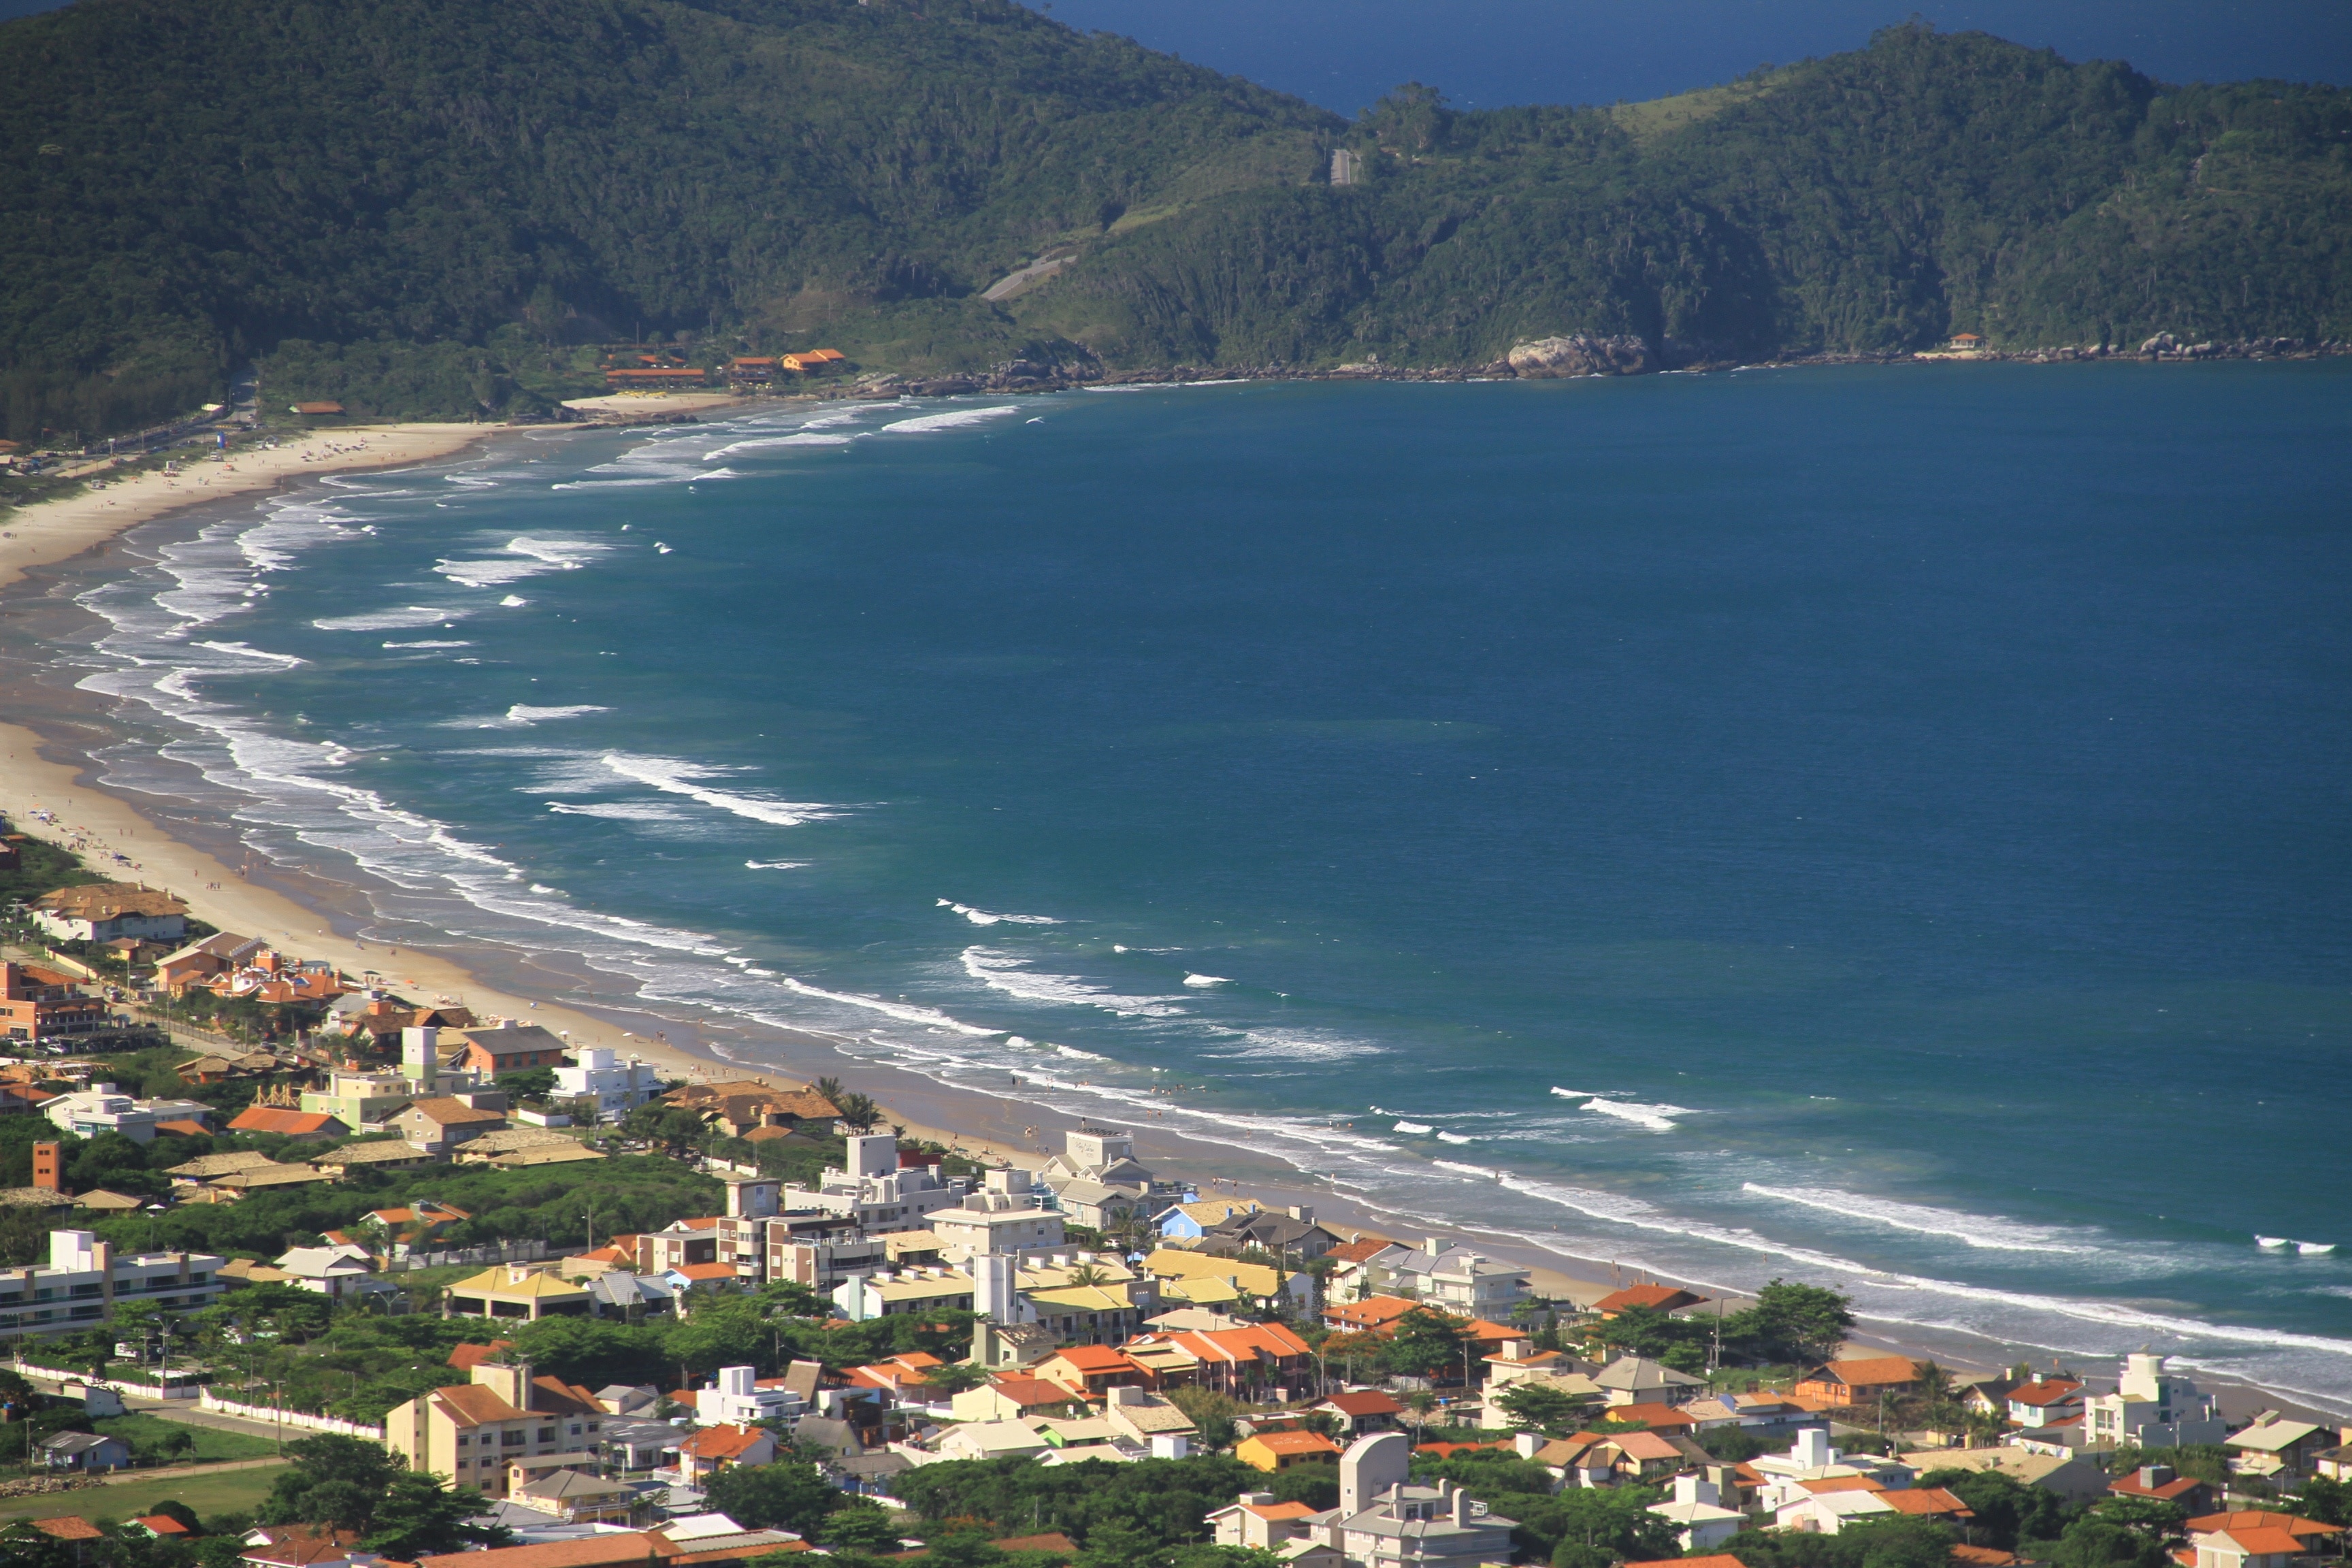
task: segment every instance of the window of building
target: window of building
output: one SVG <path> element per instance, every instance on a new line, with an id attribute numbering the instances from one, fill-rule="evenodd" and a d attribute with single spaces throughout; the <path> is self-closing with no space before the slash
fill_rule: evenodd
<path id="1" fill-rule="evenodd" d="M 555 1440 L 556 1435 L 556 1429 L 551 1426 L 539 1429 L 537 1436 L 537 1440 L 541 1443 L 550 1443 Z"/>
<path id="2" fill-rule="evenodd" d="M 501 1447 L 521 1446 L 526 1440 L 525 1434 L 520 1430 L 509 1430 L 501 1432 L 499 1439 Z"/>

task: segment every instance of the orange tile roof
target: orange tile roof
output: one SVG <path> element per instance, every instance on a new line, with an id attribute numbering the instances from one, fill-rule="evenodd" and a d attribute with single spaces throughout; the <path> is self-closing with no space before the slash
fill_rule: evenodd
<path id="1" fill-rule="evenodd" d="M 1604 1313 L 1620 1311 L 1634 1307 L 1665 1310 L 1706 1300 L 1694 1292 L 1655 1282 L 1647 1282 L 1626 1287 L 1602 1298 L 1594 1303 L 1593 1310 Z"/>
<path id="2" fill-rule="evenodd" d="M 1618 1422 L 1638 1422 L 1654 1430 L 1664 1428 L 1679 1429 L 1696 1428 L 1697 1419 L 1670 1405 L 1654 1403 L 1641 1403 L 1612 1408 L 1608 1413 L 1608 1419 Z"/>
<path id="3" fill-rule="evenodd" d="M 2323 1535 L 2341 1533 L 2342 1527 L 2273 1510 L 2234 1510 L 2193 1517 L 2186 1521 L 2184 1528 L 2189 1533 L 2207 1533 L 2237 1529 L 2278 1528 L 2299 1536 Z"/>
<path id="4" fill-rule="evenodd" d="M 1358 1302 L 1336 1304 L 1327 1307 L 1324 1315 L 1328 1320 L 1344 1328 L 1370 1329 L 1390 1325 L 1420 1304 L 1402 1298 L 1383 1295 L 1371 1297 Z"/>
<path id="5" fill-rule="evenodd" d="M 675 1271 L 690 1280 L 732 1279 L 740 1277 L 737 1267 L 730 1263 L 711 1262 L 682 1266 Z"/>
<path id="6" fill-rule="evenodd" d="M 2204 1486 L 2204 1482 L 2193 1477 L 2180 1477 L 2159 1487 L 2150 1488 L 2142 1483 L 2137 1471 L 2132 1471 L 2110 1482 L 2108 1489 L 2116 1495 L 2148 1498 L 2167 1501 L 2175 1500 Z"/>
<path id="7" fill-rule="evenodd" d="M 155 1534 L 162 1536 L 183 1536 L 192 1533 L 186 1525 L 171 1516 L 159 1514 L 136 1518 L 133 1521 Z"/>
<path id="8" fill-rule="evenodd" d="M 1138 1370 L 1135 1363 L 1117 1349 L 1100 1345 L 1069 1346 L 1057 1352 L 1056 1358 L 1083 1373 L 1113 1373 Z"/>
<path id="9" fill-rule="evenodd" d="M 1341 1452 L 1338 1445 L 1319 1434 L 1303 1430 L 1259 1433 L 1244 1442 L 1257 1444 L 1266 1451 L 1276 1455 L 1328 1452 L 1336 1455 Z"/>
<path id="10" fill-rule="evenodd" d="M 1239 1504 L 1244 1510 L 1268 1521 L 1309 1517 L 1318 1511 L 1307 1503 L 1295 1501 L 1270 1504 Z"/>
<path id="11" fill-rule="evenodd" d="M 604 1568 L 608 1565 L 645 1563 L 649 1558 L 674 1554 L 677 1548 L 665 1538 L 651 1531 L 605 1533 L 577 1540 L 420 1557 L 415 1568 Z"/>
<path id="12" fill-rule="evenodd" d="M 92 1522 L 79 1516 L 64 1515 L 41 1518 L 32 1521 L 35 1527 L 56 1538 L 63 1540 L 103 1540 L 103 1532 Z"/>
<path id="13" fill-rule="evenodd" d="M 1883 1483 L 1865 1476 L 1825 1478 L 1799 1483 L 1802 1489 L 1813 1496 L 1861 1491 L 1885 1491 Z"/>
<path id="14" fill-rule="evenodd" d="M 1622 1568 L 1746 1568 L 1741 1559 L 1727 1552 L 1668 1560 L 1654 1560 L 1628 1563 Z"/>
<path id="15" fill-rule="evenodd" d="M 1880 1492 L 1881 1499 L 1896 1512 L 1920 1516 L 1948 1516 L 1956 1518 L 1974 1518 L 1973 1513 L 1960 1499 L 1943 1488 L 1915 1488 Z"/>
<path id="16" fill-rule="evenodd" d="M 2236 1546 L 2249 1555 L 2296 1554 L 2305 1550 L 2301 1542 L 2286 1530 L 2265 1527 L 2236 1528 L 2214 1533 Z"/>
<path id="17" fill-rule="evenodd" d="M 456 1424 L 468 1426 L 525 1418 L 525 1413 L 517 1409 L 487 1386 L 468 1384 L 449 1386 L 435 1390 L 431 1395 L 447 1409 Z"/>
<path id="18" fill-rule="evenodd" d="M 705 1459 L 735 1458 L 751 1450 L 771 1435 L 759 1428 L 722 1425 L 699 1429 L 680 1445 L 680 1451 Z"/>
<path id="19" fill-rule="evenodd" d="M 513 1341 L 495 1340 L 487 1343 L 464 1342 L 454 1347 L 446 1359 L 446 1364 L 456 1370 L 467 1372 L 499 1351 L 515 1349 Z"/>
<path id="20" fill-rule="evenodd" d="M 1977 1568 L 2014 1568 L 2023 1561 L 2014 1553 L 1988 1547 L 1955 1543 L 1948 1549 L 1956 1562 L 1973 1565 Z"/>
<path id="21" fill-rule="evenodd" d="M 1843 1384 L 1848 1387 L 1914 1383 L 1919 1374 L 1917 1365 L 1907 1358 L 1899 1356 L 1882 1356 L 1830 1362 L 1806 1381 L 1822 1381 Z"/>
<path id="22" fill-rule="evenodd" d="M 1385 1240 L 1363 1239 L 1343 1244 L 1331 1249 L 1326 1256 L 1341 1264 L 1365 1261 L 1395 1244 Z"/>
<path id="23" fill-rule="evenodd" d="M 1024 1408 L 1071 1404 L 1073 1397 L 1070 1389 L 1048 1380 L 1023 1377 L 997 1377 L 991 1380 L 990 1386 L 998 1394 Z"/>
<path id="24" fill-rule="evenodd" d="M 255 1105 L 249 1106 L 227 1124 L 232 1131 L 257 1131 L 284 1135 L 299 1135 L 315 1132 L 330 1126 L 341 1127 L 336 1119 L 322 1112 L 309 1112 Z"/>

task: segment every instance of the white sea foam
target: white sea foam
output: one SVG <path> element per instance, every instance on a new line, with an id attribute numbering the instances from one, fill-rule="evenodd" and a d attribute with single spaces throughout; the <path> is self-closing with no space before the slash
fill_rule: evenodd
<path id="1" fill-rule="evenodd" d="M 905 1022 L 919 1024 L 977 1038 L 997 1038 L 1003 1032 L 964 1023 L 938 1010 L 878 998 L 821 989 L 788 976 L 782 981 L 788 988 L 802 994 L 875 1012 Z"/>
<path id="2" fill-rule="evenodd" d="M 1231 984 L 1227 978 L 1201 973 L 1188 973 L 1182 983 L 1187 986 L 1203 988 Z"/>
<path id="3" fill-rule="evenodd" d="M 1242 1032 L 1243 1047 L 1236 1050 L 1216 1049 L 1207 1054 L 1228 1059 L 1284 1059 L 1302 1061 L 1332 1061 L 1386 1053 L 1387 1047 L 1328 1031 L 1308 1029 L 1258 1028 Z"/>
<path id="4" fill-rule="evenodd" d="M 964 950 L 960 959 L 967 974 L 991 988 L 1026 1001 L 1094 1006 L 1118 1016 L 1165 1018 L 1183 1016 L 1183 1009 L 1171 1005 L 1181 998 L 1128 996 L 1076 977 L 1039 973 L 1029 968 L 1029 960 L 1009 953 L 973 945 Z"/>
<path id="5" fill-rule="evenodd" d="M 1754 1194 L 1894 1228 L 1956 1238 L 1973 1247 L 2003 1251 L 2090 1255 L 2099 1248 L 2063 1239 L 2071 1234 L 2062 1229 L 1856 1194 L 1828 1188 L 1801 1187 L 1778 1188 L 1748 1181 L 1741 1190 Z"/>
<path id="6" fill-rule="evenodd" d="M 1053 925 L 1065 923 L 1056 918 L 1035 915 L 990 912 L 941 898 L 937 900 L 937 907 L 949 909 L 975 925 L 987 926 L 1002 923 L 1011 923 L 1029 925 Z"/>
<path id="7" fill-rule="evenodd" d="M 397 641 L 386 640 L 380 645 L 384 648 L 400 649 L 435 649 L 465 647 L 474 646 L 469 640 L 425 639 L 411 641 Z"/>
<path id="8" fill-rule="evenodd" d="M 1468 1144 L 1480 1140 L 1449 1131 L 1440 1131 L 1435 1135 L 1440 1142 L 1460 1145 Z"/>
<path id="9" fill-rule="evenodd" d="M 1645 1104 L 1630 1100 L 1612 1100 L 1596 1096 L 1583 1103 L 1580 1109 L 1629 1121 L 1658 1132 L 1670 1132 L 1679 1130 L 1674 1117 L 1694 1113 L 1687 1109 L 1665 1104 Z"/>
<path id="10" fill-rule="evenodd" d="M 516 536 L 510 539 L 495 556 L 440 560 L 432 570 L 461 584 L 476 588 L 499 586 L 551 572 L 579 570 L 612 547 L 604 541 Z"/>
<path id="11" fill-rule="evenodd" d="M 276 663 L 282 668 L 292 668 L 308 662 L 298 657 L 255 648 L 243 642 L 205 641 L 194 645 L 210 649 L 248 658 Z"/>
<path id="12" fill-rule="evenodd" d="M 753 438 L 737 441 L 705 453 L 702 461 L 713 461 L 740 452 L 804 447 L 835 447 L 851 445 L 857 437 L 803 431 L 786 436 Z"/>
<path id="13" fill-rule="evenodd" d="M 896 421 L 882 427 L 882 433 L 914 434 L 962 428 L 987 423 L 995 419 L 1020 412 L 1016 405 L 997 406 L 958 409 L 949 412 Z"/>
<path id="14" fill-rule="evenodd" d="M 350 616 L 315 619 L 311 624 L 317 629 L 331 631 L 381 631 L 407 629 L 442 624 L 463 618 L 471 612 L 462 609 L 413 605 L 362 613 Z"/>
<path id="15" fill-rule="evenodd" d="M 1396 1132 L 1418 1136 L 1428 1136 L 1434 1131 L 1433 1125 L 1402 1120 L 1396 1121 L 1392 1129 Z"/>
<path id="16" fill-rule="evenodd" d="M 812 863 L 807 861 L 783 860 L 765 861 L 747 860 L 743 863 L 747 868 L 758 870 L 802 868 Z"/>
<path id="17" fill-rule="evenodd" d="M 1487 1181 L 1496 1181 L 1501 1179 L 1502 1173 L 1493 1169 L 1443 1160 L 1435 1160 L 1431 1163 L 1437 1169 L 1476 1177 Z"/>
<path id="18" fill-rule="evenodd" d="M 527 605 L 528 601 L 520 596 L 509 594 L 501 598 L 499 602 L 500 607 L 521 607 Z"/>
<path id="19" fill-rule="evenodd" d="M 2305 1256 L 2324 1256 L 2333 1254 L 2336 1249 L 2336 1244 L 2303 1241 L 2296 1244 L 2297 1253 Z"/>
<path id="20" fill-rule="evenodd" d="M 2266 1249 L 2284 1249 L 2293 1245 L 2289 1238 L 2274 1237 L 2267 1237 L 2257 1235 L 2255 1238 L 2258 1247 Z"/>
<path id="21" fill-rule="evenodd" d="M 603 765 L 614 773 L 663 792 L 688 797 L 708 806 L 774 826 L 791 827 L 843 816 L 845 808 L 822 804 L 788 802 L 740 792 L 716 789 L 705 781 L 729 776 L 734 771 L 676 759 L 611 752 L 602 757 Z"/>
<path id="22" fill-rule="evenodd" d="M 561 802 L 548 802 L 548 808 L 551 813 L 621 821 L 656 822 L 673 822 L 684 819 L 686 814 L 678 808 L 658 802 L 618 802 L 575 805 Z"/>

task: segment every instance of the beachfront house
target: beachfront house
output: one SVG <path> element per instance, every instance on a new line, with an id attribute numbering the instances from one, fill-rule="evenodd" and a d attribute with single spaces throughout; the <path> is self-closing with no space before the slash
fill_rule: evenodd
<path id="1" fill-rule="evenodd" d="M 555 1083 L 551 1098 L 567 1102 L 590 1101 L 602 1120 L 617 1121 L 653 1098 L 660 1089 L 662 1078 L 656 1069 L 634 1057 L 623 1060 L 610 1048 L 589 1047 L 577 1051 L 573 1063 L 554 1068 Z"/>
<path id="2" fill-rule="evenodd" d="M 1792 1391 L 1800 1398 L 1814 1399 L 1837 1407 L 1865 1405 L 1907 1392 L 1918 1380 L 1919 1367 L 1906 1357 L 1880 1356 L 1833 1361 L 1819 1367 L 1796 1383 Z"/>
<path id="3" fill-rule="evenodd" d="M 2168 1372 L 2166 1357 L 2148 1352 L 2127 1354 L 2115 1394 L 2086 1396 L 2083 1402 L 2086 1440 L 2093 1447 L 2166 1447 L 2221 1443 L 2227 1429 L 2215 1397 L 2200 1392 L 2192 1380 Z"/>
<path id="4" fill-rule="evenodd" d="M 443 1065 L 462 1071 L 470 1071 L 488 1079 L 537 1068 L 557 1068 L 565 1065 L 563 1040 L 541 1026 L 519 1024 L 509 1017 L 492 1027 L 452 1031 L 459 1044 L 453 1058 L 445 1053 Z"/>
<path id="5" fill-rule="evenodd" d="M 124 938 L 177 943 L 184 938 L 188 906 L 167 892 L 114 882 L 98 882 L 52 889 L 31 901 L 30 910 L 34 923 L 47 934 L 63 940 L 103 943 Z"/>
<path id="6" fill-rule="evenodd" d="M 1200 1200 L 1174 1205 L 1160 1217 L 1158 1227 L 1160 1237 L 1172 1240 L 1193 1240 L 1206 1235 L 1210 1228 L 1236 1215 L 1257 1213 L 1265 1206 L 1253 1198 Z"/>

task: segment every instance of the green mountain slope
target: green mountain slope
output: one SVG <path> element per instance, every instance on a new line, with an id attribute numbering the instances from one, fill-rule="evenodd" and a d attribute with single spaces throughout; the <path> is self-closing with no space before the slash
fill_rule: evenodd
<path id="1" fill-rule="evenodd" d="M 1525 338 L 1585 331 L 1738 354 L 1914 347 L 1969 328 L 2001 342 L 2130 342 L 2160 330 L 2193 337 L 2352 338 L 2352 94 L 2269 83 L 2171 90 L 2114 64 L 2073 65 L 1984 37 L 1893 28 L 1866 49 L 1652 105 L 1453 114 L 1426 89 L 1402 90 L 1353 126 L 1297 100 L 993 0 L 539 0 L 488 7 L 440 0 L 87 1 L 0 30 L 0 395 L 10 436 L 121 427 L 175 412 L 216 389 L 237 360 L 337 370 L 389 412 L 506 406 L 561 380 L 568 343 L 690 333 L 709 348 L 837 346 L 876 368 L 946 370 L 1090 352 L 1107 363 L 1481 363 Z M 980 296 L 1019 265 L 1052 255 L 1065 268 L 995 302 Z M 1364 179 L 1335 189 L 1324 174 L 1337 146 L 1363 154 Z"/>

